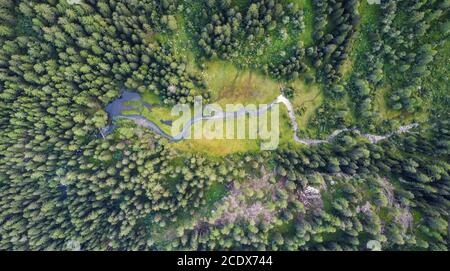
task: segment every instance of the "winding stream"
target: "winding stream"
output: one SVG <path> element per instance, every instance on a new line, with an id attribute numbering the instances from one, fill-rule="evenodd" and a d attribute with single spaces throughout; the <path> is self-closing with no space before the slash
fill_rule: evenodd
<path id="1" fill-rule="evenodd" d="M 133 106 L 126 106 L 125 102 L 135 102 L 142 101 L 142 97 L 137 93 L 128 91 L 124 91 L 121 97 L 117 99 L 107 106 L 106 109 L 112 119 L 126 119 L 131 120 L 138 125 L 151 130 L 156 133 L 173 142 L 182 140 L 189 135 L 192 125 L 203 120 L 216 120 L 243 116 L 247 114 L 250 116 L 258 116 L 265 113 L 277 104 L 283 104 L 287 107 L 288 114 L 293 130 L 293 137 L 294 141 L 305 145 L 314 145 L 328 143 L 332 141 L 343 132 L 353 131 L 359 134 L 363 137 L 374 143 L 387 139 L 397 134 L 409 132 L 412 129 L 419 126 L 417 123 L 403 126 L 391 133 L 384 135 L 362 134 L 358 129 L 342 129 L 334 131 L 326 140 L 314 139 L 303 139 L 298 137 L 297 133 L 299 128 L 292 103 L 283 95 L 278 96 L 274 101 L 267 106 L 261 107 L 257 110 L 249 110 L 243 107 L 241 110 L 232 112 L 220 111 L 216 111 L 214 116 L 205 116 L 202 114 L 196 115 L 185 124 L 182 130 L 179 134 L 172 136 L 164 132 L 160 126 L 154 122 L 140 115 L 122 115 L 122 111 L 132 110 L 136 108 Z M 115 128 L 114 124 L 101 129 L 102 135 L 112 133 Z M 143 104 L 148 107 L 152 107 L 154 105 L 148 104 Z"/>

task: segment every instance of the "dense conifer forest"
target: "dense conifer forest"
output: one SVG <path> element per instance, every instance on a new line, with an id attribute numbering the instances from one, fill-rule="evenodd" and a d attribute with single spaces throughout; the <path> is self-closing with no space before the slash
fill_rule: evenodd
<path id="1" fill-rule="evenodd" d="M 383 0 L 378 4 L 363 0 L 0 0 L 0 250 L 425 250 L 448 251 L 450 230 L 450 81 L 450 0 Z M 297 137 L 325 140 L 337 130 L 344 131 L 323 144 L 300 144 L 292 139 L 292 125 L 282 109 L 280 146 L 275 150 L 259 150 L 255 141 L 193 140 L 174 142 L 127 119 L 114 119 L 105 108 L 120 96 L 124 89 L 136 91 L 151 108 L 138 105 L 141 116 L 163 125 L 170 117 L 170 108 L 177 103 L 193 104 L 196 97 L 203 97 L 204 102 L 269 103 L 282 92 L 293 104 L 299 128 Z M 391 135 L 374 143 L 362 135 Z M 416 123 L 408 132 L 397 133 L 399 128 Z M 103 131 L 112 125 L 116 128 L 110 134 Z"/>

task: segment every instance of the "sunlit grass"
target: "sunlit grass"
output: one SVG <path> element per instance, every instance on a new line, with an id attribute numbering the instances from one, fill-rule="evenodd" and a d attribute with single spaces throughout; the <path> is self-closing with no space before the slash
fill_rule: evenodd
<path id="1" fill-rule="evenodd" d="M 324 99 L 323 95 L 318 84 L 314 84 L 306 85 L 302 80 L 297 80 L 290 84 L 295 90 L 294 97 L 291 101 L 296 111 L 296 116 L 299 127 L 299 129 L 304 130 L 307 128 L 310 117 L 314 114 L 316 110 L 322 103 Z M 304 108 L 304 111 L 301 115 L 300 112 L 301 108 Z"/>
<path id="2" fill-rule="evenodd" d="M 206 63 L 206 69 L 204 73 L 205 79 L 212 94 L 212 101 L 216 102 L 221 105 L 241 103 L 245 105 L 250 103 L 254 104 L 271 103 L 276 97 L 280 95 L 280 87 L 278 83 L 271 79 L 257 72 L 249 70 L 242 70 L 237 68 L 231 63 L 215 60 Z"/>
<path id="3" fill-rule="evenodd" d="M 271 104 L 280 94 L 281 84 L 256 72 L 239 69 L 232 64 L 217 60 L 206 63 L 203 75 L 212 93 L 211 101 L 221 106 L 223 111 L 227 111 L 226 104 L 241 104 L 245 106 L 252 104 L 258 106 L 262 104 Z M 248 130 L 245 139 L 225 139 L 225 132 L 224 139 L 208 139 L 212 137 L 205 133 L 201 139 L 188 139 L 170 144 L 173 149 L 183 152 L 194 153 L 200 152 L 219 157 L 235 153 L 258 152 L 261 147 L 261 139 L 248 139 Z M 288 84 L 296 90 L 292 101 L 295 108 L 305 107 L 305 112 L 301 115 L 297 114 L 298 123 L 300 128 L 305 130 L 310 117 L 321 103 L 323 98 L 320 92 L 319 86 L 315 84 L 307 85 L 299 79 Z M 143 102 L 153 105 L 150 109 L 146 107 L 140 102 L 131 104 L 138 109 L 123 113 L 128 115 L 135 114 L 141 115 L 157 124 L 165 133 L 175 136 L 179 131 L 172 135 L 172 127 L 161 122 L 164 121 L 175 121 L 179 116 L 171 116 L 171 107 L 162 104 L 158 96 L 147 92 L 143 97 Z M 296 143 L 293 139 L 293 130 L 284 105 L 280 105 L 280 146 L 289 147 Z M 205 124 L 200 122 L 191 127 L 192 136 L 195 128 L 202 130 Z M 238 129 L 244 129 L 238 126 L 239 120 L 242 120 L 243 116 L 235 120 L 235 136 Z M 245 123 L 248 127 L 251 117 L 245 116 Z M 218 120 L 223 126 L 226 132 L 226 120 Z"/>

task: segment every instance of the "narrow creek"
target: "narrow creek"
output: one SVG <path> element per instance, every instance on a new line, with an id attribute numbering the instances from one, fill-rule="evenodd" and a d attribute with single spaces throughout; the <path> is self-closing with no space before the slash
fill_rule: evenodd
<path id="1" fill-rule="evenodd" d="M 205 116 L 202 114 L 196 115 L 185 124 L 181 132 L 173 137 L 162 130 L 161 126 L 141 115 L 123 115 L 123 111 L 127 111 L 137 109 L 133 106 L 124 105 L 128 102 L 142 102 L 142 97 L 137 93 L 129 91 L 124 91 L 121 96 L 106 107 L 106 110 L 112 119 L 127 119 L 133 121 L 135 124 L 151 130 L 172 142 L 176 141 L 180 141 L 187 137 L 190 132 L 192 126 L 196 123 L 205 120 L 216 120 L 243 116 L 247 114 L 250 116 L 258 116 L 265 113 L 277 104 L 282 104 L 286 106 L 288 114 L 293 130 L 293 137 L 294 141 L 305 145 L 314 145 L 328 143 L 332 141 L 343 132 L 352 131 L 357 133 L 371 142 L 374 143 L 387 139 L 397 134 L 409 132 L 412 129 L 418 127 L 417 123 L 401 126 L 394 132 L 384 135 L 362 134 L 358 129 L 345 129 L 335 130 L 326 140 L 299 138 L 297 134 L 299 128 L 297 122 L 293 105 L 283 94 L 279 96 L 266 107 L 261 107 L 256 111 L 243 108 L 240 110 L 231 112 L 221 111 L 216 111 L 214 116 Z M 102 135 L 111 134 L 115 128 L 113 124 L 102 129 Z M 144 105 L 150 108 L 154 105 L 144 103 Z"/>

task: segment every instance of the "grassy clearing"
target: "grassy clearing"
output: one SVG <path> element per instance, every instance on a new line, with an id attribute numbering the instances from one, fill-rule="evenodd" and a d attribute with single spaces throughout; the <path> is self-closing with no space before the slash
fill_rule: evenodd
<path id="1" fill-rule="evenodd" d="M 243 153 L 255 151 L 255 152 L 259 150 L 259 146 L 258 146 L 256 141 L 252 140 L 220 140 L 187 140 L 175 143 L 172 144 L 173 149 L 180 151 L 184 153 L 201 153 L 206 154 L 210 156 L 217 157 L 221 157 L 226 156 L 230 154 L 237 153 Z"/>
<path id="2" fill-rule="evenodd" d="M 297 110 L 296 115 L 297 120 L 300 130 L 306 130 L 307 128 L 310 117 L 314 114 L 316 110 L 322 103 L 324 99 L 323 95 L 321 92 L 319 85 L 315 84 L 307 85 L 301 80 L 296 80 L 290 85 L 295 89 L 294 98 L 291 102 L 296 110 Z M 301 114 L 301 108 L 304 108 L 303 112 Z"/>
<path id="3" fill-rule="evenodd" d="M 205 63 L 205 69 L 202 73 L 212 94 L 211 100 L 218 104 L 226 111 L 226 104 L 240 104 L 244 105 L 253 104 L 269 104 L 280 94 L 279 85 L 274 81 L 258 73 L 247 70 L 243 70 L 236 68 L 232 63 L 216 60 Z M 185 152 L 199 152 L 208 154 L 214 156 L 224 156 L 233 153 L 242 153 L 259 150 L 259 144 L 257 140 L 244 139 L 240 140 L 214 139 L 215 140 L 200 139 L 196 140 L 187 140 L 172 144 L 175 149 Z M 248 116 L 245 123 L 249 123 Z M 236 125 L 234 129 L 239 129 Z"/>
<path id="4" fill-rule="evenodd" d="M 224 133 L 220 134 L 225 138 L 226 126 L 226 120 L 219 120 L 212 122 L 196 123 L 198 124 L 192 126 L 191 133 L 192 135 L 194 133 L 194 129 L 200 129 L 205 132 L 201 139 L 193 139 L 185 140 L 172 144 L 174 149 L 190 153 L 204 153 L 214 157 L 220 157 L 235 153 L 256 152 L 260 150 L 260 139 L 248 139 L 249 135 L 248 128 L 250 123 L 257 123 L 257 117 L 252 117 L 248 116 L 242 116 L 236 119 L 234 123 L 234 135 L 238 135 L 238 130 L 244 130 L 246 139 L 207 139 L 211 134 L 207 132 L 206 125 L 211 124 L 218 125 L 222 125 Z M 241 121 L 245 122 L 244 126 L 239 125 Z"/>
<path id="5" fill-rule="evenodd" d="M 212 100 L 221 105 L 241 103 L 245 105 L 250 103 L 255 104 L 267 104 L 273 101 L 280 93 L 280 86 L 273 80 L 256 72 L 249 70 L 243 70 L 236 68 L 233 64 L 217 60 L 206 63 L 206 69 L 203 74 L 210 90 L 212 93 Z"/>
<path id="6" fill-rule="evenodd" d="M 280 88 L 279 84 L 272 80 L 255 72 L 248 70 L 241 70 L 237 68 L 232 64 L 221 61 L 213 61 L 206 63 L 203 75 L 208 85 L 212 92 L 212 100 L 221 106 L 226 111 L 226 104 L 241 104 L 245 106 L 249 104 L 270 104 L 280 93 Z M 194 153 L 198 152 L 219 157 L 234 153 L 242 153 L 256 151 L 260 151 L 260 140 L 246 139 L 239 140 L 217 139 L 212 140 L 204 138 L 195 140 L 186 140 L 170 144 L 174 149 L 183 152 Z M 160 126 L 164 132 L 171 134 L 171 127 L 162 123 L 161 121 L 172 121 L 176 119 L 176 116 L 171 116 L 171 108 L 163 105 L 157 95 L 150 93 L 143 94 L 143 102 L 154 105 L 150 110 L 141 103 L 128 104 L 135 106 L 137 110 L 132 110 L 124 112 L 125 115 L 139 114 L 154 122 Z M 286 126 L 289 122 L 287 116 L 282 116 L 282 125 L 286 129 L 282 136 L 289 135 L 284 141 L 288 141 L 288 138 L 292 138 L 292 128 Z M 243 127 L 237 127 L 238 121 L 235 122 L 235 132 Z M 244 123 L 249 124 L 249 117 L 247 116 Z"/>
<path id="7" fill-rule="evenodd" d="M 224 108 L 226 104 L 233 104 L 240 103 L 244 105 L 251 104 L 269 104 L 279 95 L 280 85 L 274 81 L 258 73 L 247 70 L 241 70 L 237 68 L 232 64 L 216 60 L 207 63 L 204 73 L 205 78 L 212 93 L 212 100 L 216 102 Z M 184 152 L 199 152 L 206 153 L 213 156 L 224 156 L 233 153 L 241 153 L 259 151 L 260 147 L 259 140 L 209 140 L 201 139 L 199 140 L 188 140 L 173 144 L 174 148 Z M 307 85 L 301 80 L 297 80 L 289 84 L 296 89 L 296 94 L 293 103 L 296 108 L 304 105 L 305 111 L 301 116 L 297 114 L 299 127 L 306 129 L 307 124 L 310 117 L 320 105 L 323 99 L 318 85 Z M 280 147 L 289 147 L 293 145 L 298 145 L 293 139 L 293 131 L 285 106 L 280 106 Z M 245 122 L 248 123 L 248 116 Z"/>
<path id="8" fill-rule="evenodd" d="M 214 157 L 220 157 L 235 153 L 257 152 L 261 150 L 262 143 L 270 141 L 267 139 L 261 139 L 258 134 L 258 139 L 217 139 L 211 140 L 204 138 L 200 139 L 186 140 L 172 144 L 173 148 L 180 151 L 191 153 L 204 153 Z M 279 148 L 290 148 L 293 146 L 299 146 L 301 145 L 293 140 L 293 130 L 286 107 L 280 104 L 279 109 L 280 118 L 279 121 Z M 248 129 L 250 118 L 247 116 L 245 120 L 245 128 L 239 125 L 239 129 L 246 129 L 246 138 L 248 138 Z M 222 124 L 226 130 L 225 122 L 221 120 Z M 235 133 L 238 128 L 236 120 L 235 127 Z M 245 117 L 241 117 L 237 120 L 244 118 Z M 270 118 L 268 115 L 268 119 L 270 122 Z M 256 123 L 256 119 L 252 120 Z M 269 131 L 271 128 L 269 124 Z"/>
<path id="9" fill-rule="evenodd" d="M 212 93 L 212 99 L 226 111 L 226 104 L 241 104 L 245 106 L 251 104 L 270 104 L 280 93 L 280 84 L 256 72 L 236 68 L 233 64 L 217 60 L 206 63 L 203 75 Z M 171 144 L 172 148 L 180 152 L 195 153 L 200 152 L 215 157 L 220 157 L 235 153 L 256 152 L 260 150 L 261 139 L 209 139 L 205 136 L 201 139 L 185 140 Z M 307 85 L 300 79 L 289 84 L 296 90 L 293 103 L 296 108 L 304 107 L 305 111 L 301 114 L 297 114 L 299 127 L 305 130 L 310 117 L 321 103 L 323 98 L 318 85 Z M 179 117 L 171 116 L 171 107 L 163 106 L 157 95 L 149 93 L 143 95 L 143 101 L 155 105 L 150 109 L 140 104 L 133 104 L 138 110 L 129 111 L 124 114 L 139 114 L 156 123 L 167 133 L 171 135 L 171 127 L 162 123 L 161 121 L 173 121 Z M 281 104 L 280 109 L 280 147 L 290 147 L 297 143 L 293 141 L 293 130 L 285 107 Z M 239 119 L 234 124 L 235 133 L 243 127 L 238 127 Z M 246 116 L 245 121 L 246 126 L 250 121 L 250 117 Z M 220 120 L 225 130 L 225 121 Z M 193 125 L 192 132 L 197 125 Z"/>

